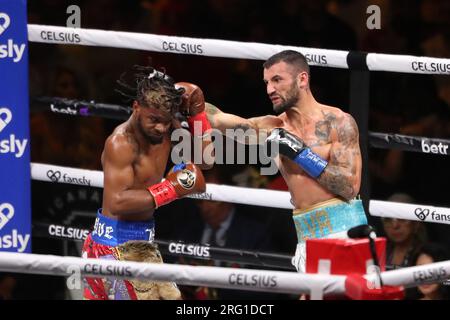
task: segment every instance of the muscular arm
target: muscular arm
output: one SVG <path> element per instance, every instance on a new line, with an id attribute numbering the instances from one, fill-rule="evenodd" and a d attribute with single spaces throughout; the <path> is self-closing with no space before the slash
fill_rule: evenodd
<path id="1" fill-rule="evenodd" d="M 357 124 L 350 115 L 346 114 L 340 119 L 336 119 L 335 128 L 337 135 L 336 141 L 332 143 L 330 154 L 330 159 L 327 166 L 324 171 L 317 180 L 319 183 L 333 193 L 343 197 L 348 200 L 354 198 L 358 193 L 360 188 L 362 163 L 359 142 L 359 136 Z"/>
<path id="2" fill-rule="evenodd" d="M 139 189 L 133 188 L 134 178 L 133 162 L 135 155 L 135 151 L 132 144 L 128 141 L 126 137 L 122 135 L 117 135 L 107 139 L 103 156 L 104 186 L 103 204 L 104 210 L 113 215 L 121 215 L 134 214 L 144 212 L 152 213 L 155 208 L 154 201 L 148 190 L 144 189 Z"/>
<path id="3" fill-rule="evenodd" d="M 222 112 L 219 108 L 209 103 L 206 103 L 206 112 L 210 123 L 212 127 L 219 130 L 224 134 L 226 129 L 243 129 L 244 131 L 248 129 L 254 129 L 256 134 L 264 139 L 270 131 L 272 129 L 276 126 L 273 124 L 279 121 L 277 117 L 268 115 L 268 116 L 255 117 L 247 119 L 231 114 Z"/>
<path id="4" fill-rule="evenodd" d="M 200 158 L 200 162 L 196 161 L 199 159 L 196 159 L 195 154 L 193 154 L 193 159 L 190 159 L 191 162 L 196 163 L 201 170 L 208 170 L 212 168 L 215 161 L 215 151 L 213 142 L 210 135 L 208 134 L 202 138 L 201 143 L 201 149 L 200 151 L 201 153 L 197 158 Z M 194 145 L 193 147 L 192 145 L 192 150 L 196 150 Z M 194 139 L 193 143 L 197 143 Z M 199 157 L 201 154 L 203 156 Z"/>

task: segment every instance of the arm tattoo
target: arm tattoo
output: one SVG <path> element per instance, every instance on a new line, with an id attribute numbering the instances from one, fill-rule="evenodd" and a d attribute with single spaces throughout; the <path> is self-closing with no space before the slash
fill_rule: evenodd
<path id="1" fill-rule="evenodd" d="M 215 106 L 209 103 L 206 103 L 206 112 L 211 115 L 214 115 L 221 112 L 221 110 Z"/>
<path id="2" fill-rule="evenodd" d="M 321 141 L 328 143 L 330 138 L 330 134 L 332 129 L 335 124 L 336 120 L 336 116 L 334 114 L 330 113 L 328 114 L 324 114 L 325 119 L 317 122 L 315 127 L 315 132 L 316 136 L 318 139 L 319 146 Z"/>
<path id="3" fill-rule="evenodd" d="M 318 178 L 318 182 L 329 189 L 332 192 L 349 200 L 355 196 L 358 191 L 354 189 L 357 167 L 357 162 L 360 157 L 360 152 L 358 142 L 358 130 L 355 120 L 350 116 L 346 116 L 340 119 L 337 119 L 328 126 L 321 124 L 321 128 L 335 128 L 337 133 L 338 145 L 330 150 L 330 159 L 328 165 L 322 175 Z M 316 125 L 316 134 L 319 138 L 318 132 L 318 125 Z M 327 131 L 323 129 L 320 133 L 326 133 Z"/>
<path id="4" fill-rule="evenodd" d="M 212 127 L 216 127 L 215 115 L 222 112 L 221 111 L 221 110 L 215 106 L 209 103 L 206 103 L 205 105 L 205 109 L 207 116 L 208 119 Z"/>
<path id="5" fill-rule="evenodd" d="M 346 199 L 350 199 L 354 197 L 355 191 L 353 185 L 352 177 L 345 169 L 341 164 L 336 162 L 335 156 L 332 156 L 328 165 L 325 170 L 318 179 L 319 183 L 324 186 L 330 191 L 335 194 L 343 197 Z"/>

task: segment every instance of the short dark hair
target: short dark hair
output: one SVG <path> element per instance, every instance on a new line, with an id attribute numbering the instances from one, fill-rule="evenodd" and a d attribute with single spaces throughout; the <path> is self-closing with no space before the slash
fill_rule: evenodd
<path id="1" fill-rule="evenodd" d="M 269 68 L 275 64 L 280 62 L 284 62 L 295 67 L 299 71 L 306 71 L 309 76 L 310 72 L 308 63 L 306 57 L 301 53 L 297 51 L 291 50 L 284 50 L 270 57 L 264 62 L 263 66 L 265 69 Z"/>
<path id="2" fill-rule="evenodd" d="M 117 82 L 127 92 L 117 91 L 130 100 L 136 100 L 142 107 L 154 107 L 172 115 L 176 114 L 182 101 L 182 96 L 185 91 L 184 88 L 177 88 L 173 79 L 165 73 L 157 70 L 150 66 L 141 66 L 135 65 L 133 69 L 137 72 L 134 75 L 135 86 L 127 84 L 124 78 L 124 73 Z"/>

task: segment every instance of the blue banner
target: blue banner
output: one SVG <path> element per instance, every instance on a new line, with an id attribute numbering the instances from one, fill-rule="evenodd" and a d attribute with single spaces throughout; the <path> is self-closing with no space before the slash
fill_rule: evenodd
<path id="1" fill-rule="evenodd" d="M 0 0 L 0 251 L 31 252 L 31 248 L 30 165 L 29 126 L 28 66 L 28 44 L 26 0 Z"/>

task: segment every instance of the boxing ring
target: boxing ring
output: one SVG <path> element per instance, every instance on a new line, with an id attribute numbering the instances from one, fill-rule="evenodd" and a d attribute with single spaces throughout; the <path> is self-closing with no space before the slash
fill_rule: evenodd
<path id="1" fill-rule="evenodd" d="M 371 71 L 384 71 L 410 73 L 450 75 L 450 59 L 365 53 L 253 43 L 208 39 L 201 39 L 87 29 L 71 29 L 63 27 L 36 25 L 28 25 L 28 41 L 52 44 L 99 46 L 181 54 L 191 54 L 214 57 L 263 60 L 282 50 L 289 49 L 302 52 L 313 66 L 349 69 L 354 72 L 351 86 L 364 86 L 363 78 Z M 321 299 L 324 295 L 344 295 L 346 276 L 325 274 L 299 274 L 295 272 L 178 265 L 96 260 L 45 255 L 0 252 L 0 271 L 67 276 L 73 275 L 74 268 L 84 277 L 112 276 L 125 279 L 172 281 L 182 285 L 196 285 L 243 290 L 265 291 L 295 294 L 310 294 L 312 299 Z M 448 156 L 449 140 L 371 132 L 367 128 L 367 97 L 362 94 L 366 88 L 352 97 L 350 111 L 360 125 L 363 159 L 366 164 L 368 146 L 379 148 L 392 148 L 415 152 L 423 152 L 422 144 L 448 146 L 440 149 L 439 156 Z M 237 187 L 223 185 L 207 184 L 206 193 L 190 196 L 191 198 L 287 209 L 293 209 L 288 192 Z M 426 205 L 397 203 L 371 199 L 366 205 L 371 216 L 399 218 L 420 221 L 450 224 L 450 209 Z M 117 119 L 126 119 L 130 113 L 126 107 L 101 103 L 71 100 L 54 97 L 42 97 L 34 100 L 47 110 L 71 116 L 98 116 Z M 33 180 L 55 183 L 67 183 L 76 185 L 103 188 L 103 172 L 36 163 L 31 163 L 31 176 Z M 450 278 L 450 260 L 422 266 L 384 272 L 380 276 L 385 285 L 411 287 L 426 283 L 438 283 Z M 262 266 L 268 266 L 288 269 L 289 256 L 213 248 L 209 248 L 211 253 L 206 259 L 220 259 Z M 374 281 L 375 274 L 365 275 L 367 281 Z M 449 218 L 437 220 L 433 216 Z M 363 106 L 355 109 L 355 103 Z M 60 179 L 65 176 L 71 179 Z"/>

